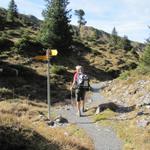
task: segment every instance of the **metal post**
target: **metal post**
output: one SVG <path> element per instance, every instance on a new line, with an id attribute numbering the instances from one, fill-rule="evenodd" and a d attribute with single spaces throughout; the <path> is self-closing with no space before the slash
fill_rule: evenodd
<path id="1" fill-rule="evenodd" d="M 50 119 L 50 104 L 51 106 L 50 97 L 50 50 L 47 50 L 47 60 L 48 58 L 47 63 L 47 94 L 48 108 L 48 119 Z"/>

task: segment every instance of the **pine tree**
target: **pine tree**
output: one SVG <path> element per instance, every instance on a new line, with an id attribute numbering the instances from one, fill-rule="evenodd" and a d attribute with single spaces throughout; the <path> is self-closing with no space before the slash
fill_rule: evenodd
<path id="1" fill-rule="evenodd" d="M 3 30 L 5 26 L 5 18 L 4 17 L 0 15 L 0 22 L 1 20 L 0 26 L 0 30 Z"/>
<path id="2" fill-rule="evenodd" d="M 111 45 L 114 47 L 116 47 L 118 43 L 119 39 L 118 41 L 118 34 L 115 27 L 114 27 L 112 31 L 110 42 L 110 46 Z"/>
<path id="3" fill-rule="evenodd" d="M 142 57 L 141 56 L 139 66 L 142 71 L 142 73 L 146 74 L 144 73 L 150 73 L 150 39 L 149 41 L 150 38 L 147 39 L 146 48 L 145 46 L 144 51 Z"/>
<path id="4" fill-rule="evenodd" d="M 79 31 L 80 31 L 82 25 L 84 25 L 88 22 L 86 21 L 85 20 L 83 17 L 85 14 L 84 10 L 80 9 L 79 10 L 75 10 L 75 15 L 79 16 L 78 17 Z"/>
<path id="5" fill-rule="evenodd" d="M 16 20 L 14 19 L 18 17 L 18 14 L 17 5 L 16 5 L 14 0 L 11 0 L 8 7 L 7 18 L 8 21 L 13 22 Z"/>
<path id="6" fill-rule="evenodd" d="M 72 42 L 72 35 L 70 21 L 71 16 L 69 14 L 70 10 L 67 10 L 67 5 L 69 4 L 68 0 L 50 0 L 52 1 L 46 0 L 47 2 L 47 8 L 43 11 L 43 15 L 45 19 L 40 31 L 39 37 L 41 42 L 48 47 L 56 49 L 61 53 L 68 53 Z"/>
<path id="7" fill-rule="evenodd" d="M 150 43 L 148 43 L 144 50 L 143 56 L 142 57 L 141 62 L 145 67 L 149 67 L 150 65 Z"/>

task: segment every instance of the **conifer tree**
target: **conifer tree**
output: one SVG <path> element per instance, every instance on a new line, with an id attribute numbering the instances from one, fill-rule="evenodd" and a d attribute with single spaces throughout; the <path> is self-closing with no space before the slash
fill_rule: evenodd
<path id="1" fill-rule="evenodd" d="M 72 41 L 72 35 L 70 21 L 71 16 L 69 14 L 70 10 L 67 9 L 67 5 L 69 4 L 68 0 L 46 0 L 47 3 L 46 8 L 43 12 L 43 15 L 45 19 L 40 31 L 39 36 L 41 42 L 48 47 L 56 49 L 61 53 L 67 53 L 69 52 Z"/>
<path id="2" fill-rule="evenodd" d="M 115 27 L 114 27 L 112 31 L 110 42 L 110 44 L 114 47 L 116 47 L 118 43 L 118 34 Z"/>
<path id="3" fill-rule="evenodd" d="M 140 60 L 140 64 L 141 68 L 145 70 L 146 72 L 150 72 L 150 38 L 148 38 L 147 41 L 146 46 L 144 50 L 143 54 Z"/>
<path id="4" fill-rule="evenodd" d="M 141 59 L 141 63 L 146 67 L 149 67 L 150 65 L 150 43 L 148 43 L 144 50 L 144 51 L 143 55 Z"/>
<path id="5" fill-rule="evenodd" d="M 16 20 L 14 19 L 18 17 L 18 14 L 17 5 L 16 5 L 14 0 L 11 0 L 8 7 L 7 18 L 8 21 L 14 22 Z"/>
<path id="6" fill-rule="evenodd" d="M 0 15 L 0 22 L 1 20 L 0 26 L 0 30 L 3 30 L 5 26 L 5 18 L 4 17 Z"/>
<path id="7" fill-rule="evenodd" d="M 84 10 L 80 9 L 79 10 L 75 10 L 75 15 L 79 16 L 78 17 L 79 31 L 80 31 L 82 25 L 84 25 L 88 22 L 86 21 L 85 21 L 84 17 L 85 13 Z"/>

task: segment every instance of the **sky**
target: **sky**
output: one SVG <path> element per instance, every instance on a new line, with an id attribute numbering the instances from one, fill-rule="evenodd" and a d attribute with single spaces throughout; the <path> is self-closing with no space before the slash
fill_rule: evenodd
<path id="1" fill-rule="evenodd" d="M 77 16 L 74 15 L 74 10 L 83 9 L 85 13 L 85 18 L 87 22 L 86 26 L 92 26 L 98 29 L 103 30 L 106 32 L 111 33 L 113 28 L 114 27 L 115 27 L 118 33 L 118 35 L 122 36 L 126 35 L 131 40 L 142 42 L 145 42 L 148 37 L 150 37 L 150 29 L 147 27 L 150 26 L 150 0 L 69 0 L 70 4 L 68 5 L 68 9 L 72 9 L 72 13 L 71 24 L 77 25 Z M 19 12 L 22 13 L 27 14 L 31 14 L 35 16 L 40 19 L 44 19 L 43 18 L 41 14 L 42 10 L 46 8 L 45 4 L 46 4 L 44 0 L 15 0 L 16 3 L 18 7 Z M 0 7 L 8 8 L 8 3 L 9 5 L 10 0 L 0 0 Z"/>

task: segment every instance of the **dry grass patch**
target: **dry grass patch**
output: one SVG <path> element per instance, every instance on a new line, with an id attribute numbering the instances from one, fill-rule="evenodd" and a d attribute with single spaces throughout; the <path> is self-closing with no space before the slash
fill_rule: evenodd
<path id="1" fill-rule="evenodd" d="M 5 145 L 0 143 L 0 145 L 2 149 L 0 150 L 8 149 L 11 147 L 17 150 L 21 149 L 26 150 L 35 150 L 33 149 L 40 150 L 93 150 L 93 144 L 90 139 L 84 132 L 84 131 L 78 128 L 74 125 L 69 125 L 65 127 L 61 128 L 63 127 L 52 128 L 47 125 L 45 121 L 40 118 L 40 114 L 47 114 L 47 108 L 46 104 L 40 103 L 31 102 L 27 103 L 27 101 L 18 101 L 14 102 L 10 101 L 2 101 L 0 104 L 0 137 Z M 53 116 L 54 118 L 54 112 L 53 114 L 52 118 Z M 7 145 L 7 147 L 4 146 Z"/>

